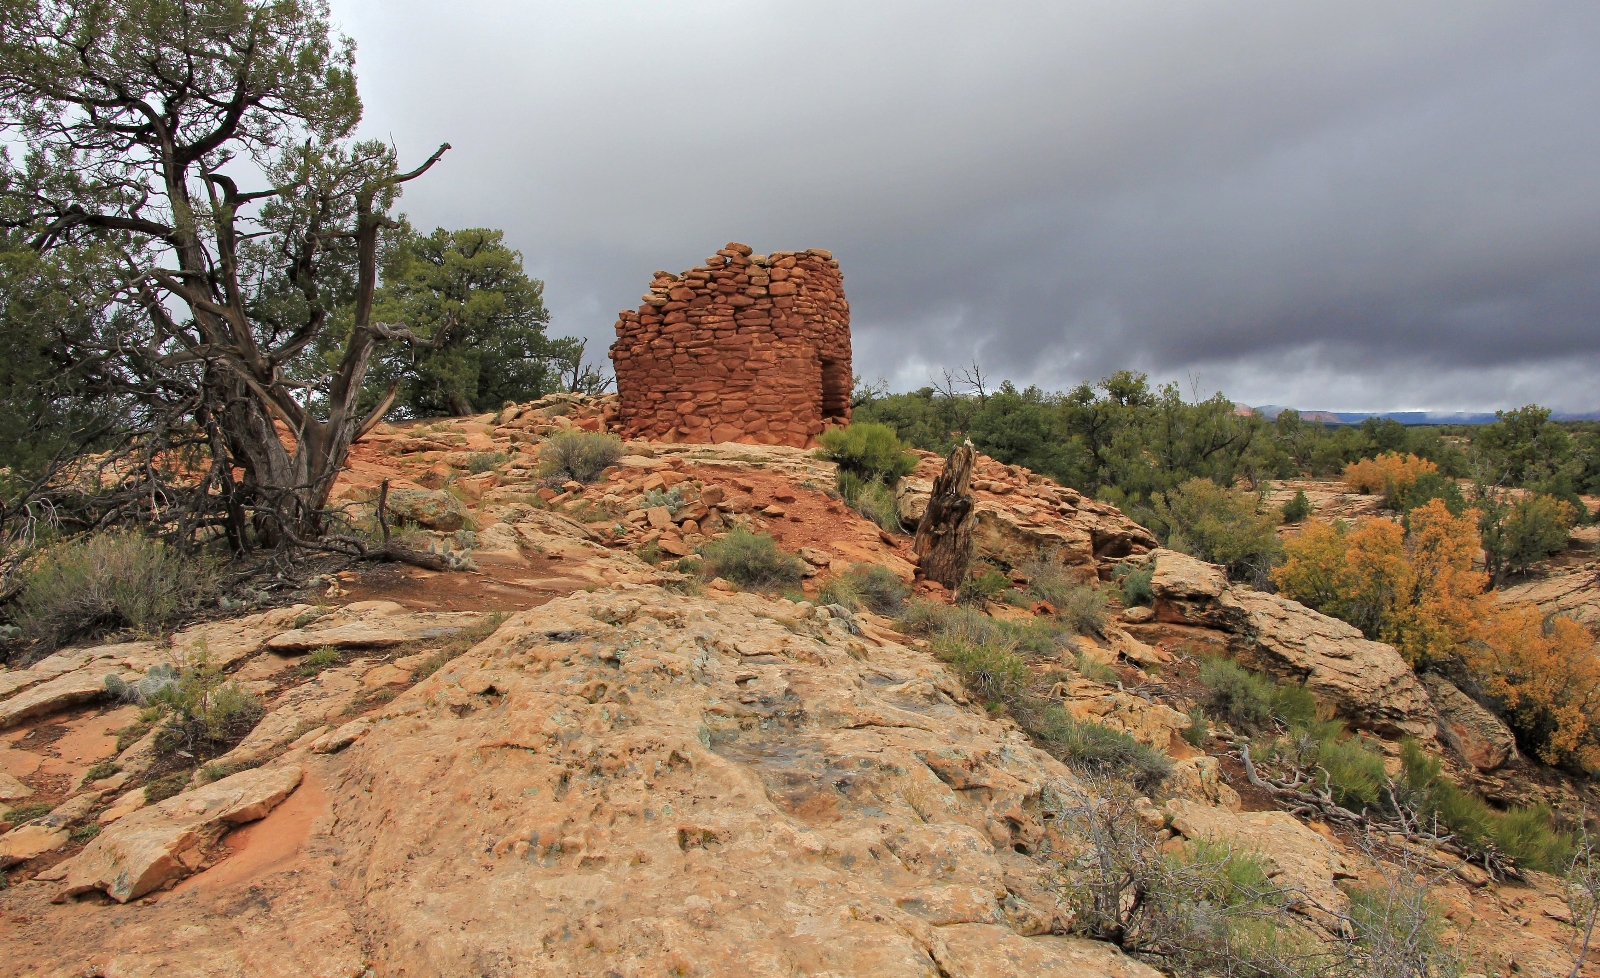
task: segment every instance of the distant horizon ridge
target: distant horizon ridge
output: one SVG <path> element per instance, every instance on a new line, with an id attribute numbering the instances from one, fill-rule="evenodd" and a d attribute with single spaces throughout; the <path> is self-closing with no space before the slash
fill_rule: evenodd
<path id="1" fill-rule="evenodd" d="M 1310 409 L 1297 409 L 1304 420 L 1332 423 L 1356 424 L 1369 418 L 1394 420 L 1407 425 L 1438 424 L 1458 424 L 1473 425 L 1493 423 L 1497 418 L 1495 412 L 1413 410 L 1409 411 L 1329 411 Z M 1558 421 L 1589 421 L 1600 420 L 1600 411 L 1582 412 L 1564 412 L 1552 411 L 1550 419 Z M 1235 402 L 1237 408 L 1246 408 L 1274 420 L 1282 411 L 1292 409 L 1283 405 L 1268 405 L 1252 406 Z"/>

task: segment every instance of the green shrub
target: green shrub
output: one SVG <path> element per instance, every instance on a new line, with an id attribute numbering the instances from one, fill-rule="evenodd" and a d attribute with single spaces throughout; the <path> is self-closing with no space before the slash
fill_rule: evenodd
<path id="1" fill-rule="evenodd" d="M 1105 663 L 1089 657 L 1081 651 L 1075 655 L 1075 667 L 1078 673 L 1086 679 L 1105 684 L 1115 684 L 1119 678 L 1114 669 Z"/>
<path id="2" fill-rule="evenodd" d="M 1144 794 L 1153 793 L 1172 772 L 1171 760 L 1160 751 L 1141 743 L 1128 734 L 1089 720 L 1077 720 L 1058 704 L 1036 700 L 1018 710 L 1020 723 L 1068 765 L 1093 774 L 1128 777 Z"/>
<path id="3" fill-rule="evenodd" d="M 111 777 L 119 770 L 112 761 L 107 760 L 99 762 L 92 766 L 85 772 L 84 782 L 92 782 Z"/>
<path id="4" fill-rule="evenodd" d="M 1201 706 L 1197 702 L 1187 710 L 1191 725 L 1182 732 L 1183 739 L 1194 747 L 1201 749 L 1210 736 L 1210 726 L 1209 719 Z"/>
<path id="5" fill-rule="evenodd" d="M 898 506 L 894 492 L 882 481 L 877 479 L 863 480 L 851 472 L 841 470 L 838 479 L 838 487 L 841 498 L 860 515 L 889 532 L 900 533 L 905 530 L 900 518 Z"/>
<path id="6" fill-rule="evenodd" d="M 315 675 L 326 668 L 338 665 L 340 660 L 338 651 L 330 646 L 324 646 L 310 652 L 300 660 L 299 672 L 303 675 Z"/>
<path id="7" fill-rule="evenodd" d="M 899 508 L 893 491 L 883 482 L 875 480 L 864 485 L 850 503 L 857 513 L 876 524 L 883 530 L 893 533 L 904 533 L 905 529 L 900 517 Z"/>
<path id="8" fill-rule="evenodd" d="M 1250 492 L 1225 489 L 1204 478 L 1195 478 L 1154 499 L 1156 529 L 1169 547 L 1209 562 L 1226 566 L 1231 578 L 1264 583 L 1273 565 L 1281 558 L 1283 549 L 1276 532 L 1280 514 L 1276 511 L 1263 511 L 1258 497 Z"/>
<path id="9" fill-rule="evenodd" d="M 230 762 L 214 761 L 201 766 L 195 774 L 195 780 L 198 785 L 208 784 L 223 779 L 239 772 L 258 767 L 266 758 L 254 758 L 245 760 Z"/>
<path id="10" fill-rule="evenodd" d="M 837 488 L 844 501 L 864 517 L 890 532 L 903 532 L 894 490 L 900 479 L 915 468 L 918 458 L 899 441 L 893 428 L 882 424 L 860 423 L 844 428 L 828 429 L 819 438 L 819 455 L 838 464 Z"/>
<path id="11" fill-rule="evenodd" d="M 479 452 L 469 455 L 467 462 L 467 470 L 472 474 L 479 474 L 493 470 L 500 464 L 508 460 L 509 456 L 505 453 L 495 452 Z"/>
<path id="12" fill-rule="evenodd" d="M 1566 546 L 1575 518 L 1575 510 L 1568 502 L 1546 495 L 1529 495 L 1509 503 L 1481 491 L 1474 503 L 1480 509 L 1479 528 L 1488 570 L 1497 585 L 1510 573 L 1525 573 L 1537 562 L 1562 551 Z"/>
<path id="13" fill-rule="evenodd" d="M 13 807 L 5 818 L 14 826 L 19 826 L 48 814 L 53 810 L 53 806 L 47 803 L 39 802 L 26 802 Z"/>
<path id="14" fill-rule="evenodd" d="M 1255 978 L 1308 978 L 1312 974 L 1343 978 L 1371 974 L 1361 969 L 1339 970 L 1323 968 L 1326 958 L 1314 933 L 1296 923 L 1288 909 L 1291 894 L 1269 878 L 1268 862 L 1261 855 L 1228 843 L 1192 841 L 1180 845 L 1162 844 L 1140 820 L 1133 789 L 1102 780 L 1093 787 L 1099 797 L 1078 796 L 1077 803 L 1056 808 L 1055 825 L 1065 826 L 1082 845 L 1082 853 L 1062 870 L 1063 893 L 1071 909 L 1072 933 L 1118 944 L 1127 952 L 1159 960 L 1163 972 L 1191 978 L 1216 974 Z"/>
<path id="15" fill-rule="evenodd" d="M 859 423 L 843 428 L 833 428 L 823 432 L 818 439 L 820 456 L 837 464 L 841 473 L 848 472 L 865 482 L 880 481 L 892 485 L 915 469 L 919 458 L 898 439 L 894 428 L 884 424 Z"/>
<path id="16" fill-rule="evenodd" d="M 1029 657 L 1058 660 L 1064 652 L 1076 655 L 1078 648 L 1070 629 L 1063 624 L 1047 617 L 1037 617 L 1032 620 L 997 622 L 999 633 L 1014 644 L 1019 654 Z"/>
<path id="17" fill-rule="evenodd" d="M 1294 683 L 1275 683 L 1270 678 L 1250 671 L 1230 659 L 1212 658 L 1202 662 L 1198 680 L 1208 690 L 1202 702 L 1212 715 L 1250 731 L 1260 731 L 1275 723 L 1289 728 L 1306 726 L 1319 721 L 1315 697 L 1302 686 Z"/>
<path id="18" fill-rule="evenodd" d="M 1272 712 L 1276 721 L 1290 728 L 1310 726 L 1320 720 L 1320 711 L 1314 695 L 1303 686 L 1292 682 L 1281 682 L 1275 685 L 1273 695 Z"/>
<path id="19" fill-rule="evenodd" d="M 197 757 L 225 752 L 248 735 L 265 713 L 264 704 L 259 696 L 232 682 L 207 688 L 198 699 L 179 708 L 166 727 Z"/>
<path id="20" fill-rule="evenodd" d="M 859 611 L 865 606 L 858 584 L 853 578 L 843 574 L 837 574 L 828 579 L 819 587 L 818 603 L 822 605 L 839 605 L 852 611 Z"/>
<path id="21" fill-rule="evenodd" d="M 1555 831 L 1549 810 L 1541 806 L 1515 807 L 1503 812 L 1496 810 L 1443 775 L 1440 762 L 1426 754 L 1415 741 L 1407 740 L 1400 745 L 1404 784 L 1411 792 L 1411 802 L 1425 818 L 1436 818 L 1443 827 L 1456 836 L 1456 841 L 1476 857 L 1492 850 L 1513 860 L 1518 867 L 1548 872 L 1560 872 L 1570 860 L 1574 843 L 1571 834 Z"/>
<path id="22" fill-rule="evenodd" d="M 1142 568 L 1124 563 L 1117 565 L 1113 572 L 1113 578 L 1121 589 L 1124 606 L 1150 605 L 1153 601 L 1152 581 L 1154 570 L 1153 562 Z"/>
<path id="23" fill-rule="evenodd" d="M 1051 601 L 1056 619 L 1078 634 L 1097 634 L 1103 631 L 1107 618 L 1107 598 L 1098 588 L 1085 584 L 1080 584 Z"/>
<path id="24" fill-rule="evenodd" d="M 1005 706 L 1022 727 L 1070 764 L 1098 773 L 1117 773 L 1137 781 L 1145 791 L 1153 791 L 1170 772 L 1170 761 L 1161 752 L 1142 744 L 1127 735 L 1095 723 L 1075 721 L 1059 704 L 1030 695 L 1027 690 L 1030 675 L 1023 653 L 1058 658 L 1067 638 L 1063 625 L 1041 618 L 1028 623 L 999 622 L 969 607 L 950 607 L 923 598 L 910 602 L 898 625 L 906 633 L 931 638 L 934 655 L 952 666 L 965 687 L 992 709 Z M 1079 671 L 1088 667 L 1080 654 Z"/>
<path id="25" fill-rule="evenodd" d="M 179 682 L 164 687 L 153 699 L 149 711 L 158 719 L 164 718 L 155 746 L 160 753 L 171 755 L 186 755 L 188 760 L 197 761 L 224 753 L 244 738 L 266 713 L 262 698 L 231 681 L 223 682 L 218 672 L 202 663 L 182 670 Z"/>
<path id="26" fill-rule="evenodd" d="M 891 616 L 900 615 L 905 609 L 911 590 L 893 571 L 878 565 L 860 563 L 852 565 L 845 573 L 833 575 L 821 588 L 818 599 L 825 603 L 837 603 L 853 610 L 866 609 L 876 614 Z"/>
<path id="27" fill-rule="evenodd" d="M 1079 634 L 1099 633 L 1104 627 L 1107 615 L 1107 599 L 1100 589 L 1077 578 L 1060 563 L 1054 552 L 1045 552 L 1027 561 L 1019 568 L 1027 580 L 1027 592 L 1034 597 L 1047 602 L 1055 608 L 1055 618 Z"/>
<path id="28" fill-rule="evenodd" d="M 149 730 L 149 723 L 140 721 L 130 724 L 119 729 L 117 733 L 115 750 L 120 753 L 126 750 L 146 734 Z"/>
<path id="29" fill-rule="evenodd" d="M 1295 524 L 1299 523 L 1311 515 L 1313 508 L 1303 489 L 1297 491 L 1295 496 L 1282 507 L 1282 518 L 1284 523 Z"/>
<path id="30" fill-rule="evenodd" d="M 1345 946 L 1345 968 L 1334 973 L 1341 975 L 1454 976 L 1467 972 L 1456 950 L 1445 945 L 1443 920 L 1432 902 L 1426 876 L 1417 875 L 1414 867 L 1403 865 L 1392 870 L 1380 868 L 1381 883 L 1370 886 L 1346 885 L 1344 889 L 1350 900 L 1349 919 L 1354 942 Z"/>
<path id="31" fill-rule="evenodd" d="M 72 830 L 70 834 L 71 842 L 86 843 L 99 835 L 103 828 L 99 824 L 90 823 L 78 827 Z"/>
<path id="32" fill-rule="evenodd" d="M 1013 645 L 1001 642 L 970 644 L 952 636 L 941 636 L 933 640 L 934 655 L 952 666 L 965 685 L 981 699 L 992 704 L 1001 704 L 1022 694 L 1025 690 L 1029 674 L 1025 663 L 1013 650 Z"/>
<path id="33" fill-rule="evenodd" d="M 135 533 L 109 532 L 81 537 L 49 549 L 23 577 L 15 618 L 25 633 L 47 650 L 73 640 L 128 628 L 150 631 L 171 623 L 214 599 L 219 580 L 212 564 L 205 559 L 187 556 L 155 539 Z"/>
<path id="34" fill-rule="evenodd" d="M 981 605 L 986 602 L 998 599 L 1012 588 L 1010 578 L 990 564 L 980 563 L 970 569 L 967 577 L 957 590 L 956 599 L 959 603 Z"/>
<path id="35" fill-rule="evenodd" d="M 548 478 L 564 476 L 582 483 L 591 483 L 597 480 L 605 469 L 615 464 L 624 454 L 623 442 L 614 435 L 573 430 L 565 430 L 552 435 L 545 444 L 541 454 L 543 461 L 540 474 Z"/>
<path id="36" fill-rule="evenodd" d="M 806 566 L 800 559 L 779 549 L 775 540 L 767 534 L 756 534 L 742 528 L 737 528 L 720 539 L 704 545 L 700 551 L 713 574 L 745 587 L 761 590 L 779 590 L 800 585 Z"/>
<path id="37" fill-rule="evenodd" d="M 1274 691 L 1274 684 L 1266 678 L 1247 670 L 1229 659 L 1213 658 L 1203 661 L 1197 680 L 1208 689 L 1203 704 L 1212 714 L 1225 720 L 1231 725 L 1248 730 L 1261 730 L 1271 722 Z"/>
<path id="38" fill-rule="evenodd" d="M 1335 802 L 1346 809 L 1359 812 L 1364 808 L 1378 808 L 1386 802 L 1384 790 L 1387 780 L 1382 756 L 1369 746 L 1363 738 L 1345 735 L 1343 725 L 1336 721 L 1323 721 L 1307 729 L 1310 737 L 1316 741 L 1315 758 L 1322 786 L 1331 792 Z"/>
<path id="39" fill-rule="evenodd" d="M 943 631 L 953 612 L 957 610 L 941 602 L 926 598 L 913 598 L 898 621 L 898 626 L 905 634 L 917 637 L 928 638 Z"/>
<path id="40" fill-rule="evenodd" d="M 187 788 L 190 778 L 190 773 L 186 770 L 172 773 L 152 781 L 145 786 L 144 792 L 146 804 L 154 804 L 182 793 Z"/>
<path id="41" fill-rule="evenodd" d="M 1440 499 L 1452 515 L 1461 515 L 1466 508 L 1466 501 L 1457 481 L 1435 471 L 1421 473 L 1412 481 L 1391 482 L 1386 487 L 1384 497 L 1380 504 L 1384 508 L 1406 514 L 1434 499 Z"/>

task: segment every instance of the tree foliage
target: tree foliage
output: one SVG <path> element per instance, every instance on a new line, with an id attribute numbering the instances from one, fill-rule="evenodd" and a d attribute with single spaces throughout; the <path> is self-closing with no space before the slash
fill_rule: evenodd
<path id="1" fill-rule="evenodd" d="M 360 115 L 350 42 L 331 33 L 324 3 L 294 0 L 250 4 L 239 0 L 137 0 L 122 4 L 16 0 L 0 22 L 0 121 L 9 139 L 28 147 L 19 161 L 6 157 L 0 182 L 0 221 L 64 276 L 84 282 L 82 300 L 114 310 L 82 328 L 54 336 L 66 358 L 102 363 L 101 385 L 126 393 L 168 422 L 174 405 L 201 427 L 211 426 L 252 492 L 269 494 L 297 528 L 313 528 L 349 441 L 364 423 L 354 404 L 372 349 L 385 334 L 370 322 L 377 239 L 401 185 L 431 165 L 403 174 L 388 147 L 349 140 Z M 284 368 L 322 332 L 334 307 L 353 300 L 356 306 L 340 366 L 320 391 L 321 417 L 313 417 L 306 393 L 291 386 Z M 236 177 L 254 171 L 265 178 L 265 190 L 240 190 Z M 284 423 L 295 437 L 292 450 L 273 431 L 274 422 Z"/>
<path id="2" fill-rule="evenodd" d="M 1208 479 L 1195 478 L 1157 497 L 1154 502 L 1152 526 L 1168 546 L 1210 562 L 1224 565 L 1235 579 L 1263 582 L 1283 551 L 1275 530 L 1282 519 L 1281 510 L 1265 507 L 1259 495 L 1247 491 L 1223 489 Z"/>
<path id="3" fill-rule="evenodd" d="M 1600 659 L 1595 654 L 1595 637 L 1582 625 L 1566 617 L 1555 617 L 1546 622 L 1536 606 L 1524 605 L 1501 609 L 1485 618 L 1473 641 L 1463 649 L 1463 658 L 1481 690 L 1497 702 L 1523 749 L 1549 763 L 1575 765 L 1591 770 L 1600 769 Z"/>
<path id="4" fill-rule="evenodd" d="M 1286 544 L 1286 561 L 1271 576 L 1282 594 L 1359 627 L 1368 638 L 1394 645 L 1415 667 L 1448 660 L 1473 635 L 1476 624 L 1491 608 L 1483 592 L 1488 576 L 1471 568 L 1479 545 L 1472 515 L 1455 516 L 1437 499 L 1412 511 L 1409 531 L 1386 519 L 1365 519 L 1352 529 L 1343 524 L 1310 524 Z"/>
<path id="5" fill-rule="evenodd" d="M 1295 410 L 1283 410 L 1270 420 L 1254 412 L 1241 412 L 1223 395 L 1185 397 L 1175 384 L 1154 387 L 1145 375 L 1125 370 L 1058 394 L 1006 383 L 978 392 L 977 369 L 907 394 L 886 394 L 881 387 L 857 386 L 855 420 L 891 423 L 912 446 L 942 453 L 967 436 L 984 453 L 1005 463 L 1023 465 L 1146 518 L 1154 497 L 1199 476 L 1226 488 L 1297 477 L 1340 477 L 1350 468 L 1356 491 L 1385 493 L 1385 507 L 1404 513 L 1436 498 L 1457 514 L 1466 508 L 1458 480 L 1468 479 L 1489 486 L 1527 488 L 1568 501 L 1578 519 L 1588 519 L 1577 493 L 1600 492 L 1600 422 L 1551 422 L 1549 410 L 1533 406 L 1502 413 L 1493 425 L 1407 426 L 1391 419 L 1370 418 L 1355 425 L 1308 420 Z"/>
<path id="6" fill-rule="evenodd" d="M 521 254 L 506 246 L 500 230 L 476 228 L 418 234 L 403 217 L 384 245 L 373 316 L 381 321 L 405 324 L 420 340 L 412 345 L 389 345 L 375 356 L 362 399 L 363 405 L 377 405 L 390 385 L 400 388 L 394 406 L 404 416 L 464 415 L 497 408 L 507 401 L 529 401 L 559 389 L 593 389 L 601 380 L 593 368 L 584 369 L 582 341 L 569 337 L 551 338 L 544 334 L 551 318 L 543 303 L 543 283 L 526 275 Z"/>
<path id="7" fill-rule="evenodd" d="M 1510 500 L 1504 493 L 1482 490 L 1474 501 L 1479 513 L 1479 527 L 1487 569 L 1494 584 L 1499 586 L 1509 574 L 1527 572 L 1535 563 L 1564 549 L 1575 518 L 1572 504 L 1550 495 L 1528 494 Z"/>
<path id="8" fill-rule="evenodd" d="M 1394 494 L 1410 487 L 1420 476 L 1437 473 L 1438 467 L 1434 462 L 1411 455 L 1401 455 L 1395 452 L 1386 452 L 1374 458 L 1358 460 L 1346 466 L 1340 478 L 1352 492 Z"/>

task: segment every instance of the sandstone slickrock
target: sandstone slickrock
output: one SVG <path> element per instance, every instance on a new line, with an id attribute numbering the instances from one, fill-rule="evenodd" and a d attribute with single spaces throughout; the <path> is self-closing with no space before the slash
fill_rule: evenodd
<path id="1" fill-rule="evenodd" d="M 1114 507 L 1096 501 L 1018 466 L 1008 466 L 980 454 L 970 488 L 975 498 L 973 536 L 975 557 L 996 561 L 1009 567 L 1018 567 L 1042 555 L 1051 555 L 1061 564 L 1083 568 L 1087 577 L 1098 560 L 1145 554 L 1158 545 L 1153 536 Z M 897 506 L 903 520 L 914 526 L 926 509 L 933 482 L 944 461 L 935 453 L 919 452 L 919 467 L 902 481 L 897 492 Z"/>
<path id="2" fill-rule="evenodd" d="M 0 869 L 34 858 L 44 853 L 58 849 L 69 841 L 69 832 L 63 828 L 41 824 L 29 824 L 12 830 L 0 836 Z"/>
<path id="3" fill-rule="evenodd" d="M 449 493 L 441 490 L 391 489 L 387 498 L 387 506 L 392 526 L 404 519 L 427 528 L 444 531 L 456 531 L 467 525 L 469 515 L 460 502 Z"/>
<path id="4" fill-rule="evenodd" d="M 114 674 L 128 680 L 139 678 L 143 674 L 123 669 L 98 667 L 90 664 L 27 689 L 10 698 L 0 702 L 0 729 L 4 729 L 35 717 L 47 715 L 107 697 L 105 675 Z"/>
<path id="5" fill-rule="evenodd" d="M 258 649 L 267 638 L 285 629 L 308 605 L 276 609 L 234 620 L 193 626 L 174 635 L 170 645 L 147 642 L 124 642 L 58 652 L 25 669 L 0 672 L 0 729 L 106 698 L 105 676 L 116 675 L 126 680 L 139 679 L 151 666 L 176 662 L 198 662 L 203 658 L 207 665 L 223 670 Z"/>
<path id="6" fill-rule="evenodd" d="M 16 778 L 0 770 L 0 801 L 14 801 L 30 797 L 35 791 Z"/>
<path id="7" fill-rule="evenodd" d="M 299 764 L 275 768 L 247 770 L 132 813 L 111 824 L 79 853 L 56 871 L 65 880 L 59 895 L 63 898 L 98 890 L 124 904 L 192 871 L 190 853 L 199 852 L 229 827 L 261 819 L 295 790 L 303 774 Z"/>
<path id="8" fill-rule="evenodd" d="M 1519 760 L 1514 735 L 1498 717 L 1464 693 L 1446 679 L 1435 674 L 1425 674 L 1421 678 L 1438 713 L 1438 726 L 1441 736 L 1457 750 L 1465 760 L 1480 771 L 1489 772 Z"/>
<path id="9" fill-rule="evenodd" d="M 250 733 L 235 748 L 218 760 L 226 764 L 250 763 L 269 755 L 272 751 L 294 742 L 309 729 L 320 727 L 341 716 L 364 686 L 354 673 L 366 670 L 366 663 L 352 663 L 350 667 L 324 670 L 312 681 L 291 688 L 267 704 L 268 712 Z"/>
<path id="10" fill-rule="evenodd" d="M 1424 687 L 1393 646 L 1367 640 L 1357 628 L 1280 596 L 1229 585 L 1221 568 L 1173 551 L 1160 549 L 1151 555 L 1155 562 L 1151 584 L 1158 620 L 1222 629 L 1234 636 L 1234 644 L 1244 657 L 1277 676 L 1302 681 L 1308 689 L 1334 706 L 1342 717 L 1353 725 L 1385 734 L 1433 737 L 1435 712 Z"/>
<path id="11" fill-rule="evenodd" d="M 484 620 L 485 615 L 474 612 L 442 612 L 384 616 L 376 619 L 334 624 L 319 628 L 320 621 L 306 628 L 287 631 L 273 637 L 266 643 L 270 650 L 282 653 L 298 653 L 325 646 L 338 648 L 353 647 L 382 647 L 444 637 L 469 628 Z"/>
<path id="12" fill-rule="evenodd" d="M 703 265 L 677 275 L 658 271 L 638 310 L 620 312 L 611 351 L 620 399 L 619 421 L 628 437 L 649 437 L 668 442 L 734 442 L 804 446 L 830 422 L 848 423 L 852 385 L 849 310 L 837 261 L 821 250 L 753 255 L 749 246 L 731 242 Z"/>
<path id="13" fill-rule="evenodd" d="M 376 952 L 426 973 L 454 973 L 492 953 L 534 974 L 658 973 L 679 963 L 715 974 L 786 972 L 891 975 L 1151 975 L 1107 946 L 1043 936 L 1062 915 L 1035 856 L 1066 845 L 1040 811 L 1074 783 L 1067 769 L 973 707 L 963 706 L 953 677 L 922 652 L 851 634 L 845 622 L 810 608 L 741 594 L 711 601 L 625 586 L 566 598 L 513 617 L 491 637 L 395 700 L 367 736 L 338 756 L 347 767 L 333 804 L 342 847 L 340 885 L 358 899 Z M 978 924 L 971 939 L 949 928 Z M 438 925 L 471 918 L 470 930 Z"/>
<path id="14" fill-rule="evenodd" d="M 1266 859 L 1275 872 L 1275 882 L 1296 889 L 1324 908 L 1337 911 L 1348 905 L 1348 898 L 1335 884 L 1335 880 L 1350 875 L 1342 856 L 1333 844 L 1285 811 L 1236 812 L 1196 803 L 1187 799 L 1174 799 L 1166 804 L 1172 828 L 1189 839 L 1233 843 Z"/>
<path id="15" fill-rule="evenodd" d="M 1154 614 L 1157 620 L 1218 628 L 1232 632 L 1241 632 L 1248 628 L 1249 616 L 1232 598 L 1225 569 L 1173 550 L 1157 549 L 1148 558 L 1153 561 L 1151 588 L 1154 598 Z"/>
<path id="16" fill-rule="evenodd" d="M 1333 704 L 1343 718 L 1354 725 L 1390 735 L 1434 736 L 1436 715 L 1425 689 L 1405 661 L 1393 647 L 1366 639 L 1357 628 L 1277 595 L 1238 589 L 1232 596 L 1250 615 L 1251 650 L 1271 671 L 1303 680 L 1309 690 Z"/>
<path id="17" fill-rule="evenodd" d="M 1504 604 L 1532 603 L 1546 616 L 1561 615 L 1575 620 L 1593 630 L 1600 629 L 1600 573 L 1600 561 L 1590 560 L 1571 567 L 1553 567 L 1546 576 L 1508 585 L 1495 592 L 1498 601 Z"/>

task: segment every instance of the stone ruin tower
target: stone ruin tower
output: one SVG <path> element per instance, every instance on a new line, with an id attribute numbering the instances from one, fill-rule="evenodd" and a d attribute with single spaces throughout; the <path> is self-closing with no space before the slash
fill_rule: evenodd
<path id="1" fill-rule="evenodd" d="M 748 245 L 730 243 L 700 266 L 678 275 L 658 271 L 638 310 L 620 312 L 611 352 L 620 398 L 619 420 L 625 436 L 670 442 L 708 443 L 725 441 L 806 447 L 827 425 L 849 421 L 852 383 L 849 313 L 838 262 L 824 249 L 756 255 Z"/>

